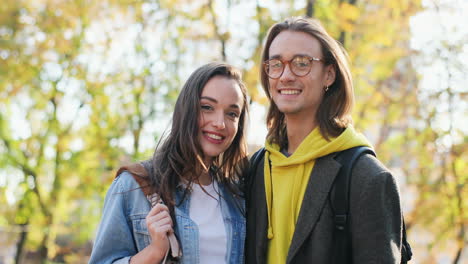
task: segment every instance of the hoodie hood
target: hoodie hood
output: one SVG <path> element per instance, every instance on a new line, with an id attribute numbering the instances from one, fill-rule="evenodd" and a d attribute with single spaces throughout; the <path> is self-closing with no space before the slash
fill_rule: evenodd
<path id="1" fill-rule="evenodd" d="M 289 166 L 298 165 L 327 155 L 336 152 L 341 151 L 358 146 L 367 146 L 371 147 L 371 145 L 363 135 L 356 132 L 352 126 L 349 126 L 338 138 L 331 138 L 329 142 L 322 136 L 318 127 L 313 130 L 303 141 L 291 156 L 287 157 L 282 153 L 277 144 L 271 144 L 267 142 L 265 143 L 266 149 L 269 152 L 270 160 L 274 166 Z"/>

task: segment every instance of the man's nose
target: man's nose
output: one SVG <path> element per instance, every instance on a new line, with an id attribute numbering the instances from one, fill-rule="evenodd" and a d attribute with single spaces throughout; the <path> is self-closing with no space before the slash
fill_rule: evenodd
<path id="1" fill-rule="evenodd" d="M 289 63 L 285 65 L 284 68 L 282 75 L 280 77 L 280 81 L 285 82 L 289 81 L 294 80 L 296 76 L 294 76 L 296 75 L 292 72 L 291 67 Z"/>

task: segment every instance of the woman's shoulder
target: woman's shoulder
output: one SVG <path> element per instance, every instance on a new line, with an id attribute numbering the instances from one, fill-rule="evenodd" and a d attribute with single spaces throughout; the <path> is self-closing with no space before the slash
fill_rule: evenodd
<path id="1" fill-rule="evenodd" d="M 127 190 L 129 189 L 133 189 L 137 188 L 141 189 L 144 194 L 148 196 L 154 193 L 156 189 L 151 180 L 152 174 L 152 165 L 150 160 L 137 163 L 132 163 L 132 164 L 120 167 L 116 174 L 116 181 L 122 181 L 121 184 L 125 186 Z M 122 180 L 117 179 L 122 177 Z"/>
<path id="2" fill-rule="evenodd" d="M 125 170 L 118 173 L 115 178 L 113 184 L 118 185 L 120 190 L 123 191 L 128 191 L 139 187 L 139 185 L 132 174 L 128 171 Z"/>

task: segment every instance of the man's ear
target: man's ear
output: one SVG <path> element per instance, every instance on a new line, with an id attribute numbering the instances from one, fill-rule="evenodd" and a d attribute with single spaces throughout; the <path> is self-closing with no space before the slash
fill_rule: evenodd
<path id="1" fill-rule="evenodd" d="M 329 65 L 327 66 L 326 79 L 326 84 L 327 86 L 331 86 L 334 82 L 336 77 L 336 70 L 335 65 Z"/>

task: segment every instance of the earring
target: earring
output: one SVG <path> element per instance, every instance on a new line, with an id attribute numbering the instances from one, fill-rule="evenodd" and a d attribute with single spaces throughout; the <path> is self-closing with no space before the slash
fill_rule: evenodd
<path id="1" fill-rule="evenodd" d="M 324 89 L 326 93 L 329 89 L 329 86 L 327 84 Z"/>

